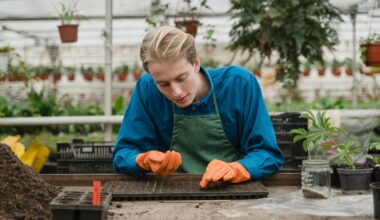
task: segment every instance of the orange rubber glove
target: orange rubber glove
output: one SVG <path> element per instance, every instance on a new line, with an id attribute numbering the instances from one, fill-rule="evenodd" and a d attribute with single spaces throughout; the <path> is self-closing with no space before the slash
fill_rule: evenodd
<path id="1" fill-rule="evenodd" d="M 226 182 L 234 183 L 238 183 L 246 181 L 250 179 L 250 174 L 242 164 L 238 162 L 235 162 L 227 163 L 220 160 L 212 160 L 208 165 L 200 183 L 200 187 L 202 188 L 206 188 L 210 182 L 216 182 L 222 180 Z"/>
<path id="2" fill-rule="evenodd" d="M 139 167 L 145 170 L 150 171 L 157 174 L 157 175 L 164 176 L 168 176 L 175 172 L 178 168 L 182 162 L 181 156 L 178 152 L 172 151 L 168 151 L 165 153 L 158 151 L 152 150 L 154 151 L 147 151 L 149 152 L 139 154 L 136 158 L 136 162 Z"/>

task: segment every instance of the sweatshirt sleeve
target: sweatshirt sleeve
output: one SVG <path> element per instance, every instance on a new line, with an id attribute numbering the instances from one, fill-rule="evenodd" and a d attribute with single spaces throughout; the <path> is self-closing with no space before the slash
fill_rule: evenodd
<path id="1" fill-rule="evenodd" d="M 157 143 L 157 136 L 155 126 L 147 107 L 146 97 L 149 89 L 148 83 L 146 77 L 142 77 L 136 84 L 136 87 L 133 93 L 123 119 L 116 143 L 115 144 L 113 155 L 113 164 L 117 172 L 129 174 L 136 176 L 144 175 L 146 171 L 138 167 L 136 163 L 136 158 L 138 154 L 154 149 L 160 150 L 156 147 Z"/>
<path id="2" fill-rule="evenodd" d="M 282 167 L 283 161 L 283 155 L 278 145 L 277 145 L 274 131 L 272 123 L 270 119 L 269 114 L 264 101 L 260 87 L 255 77 L 251 75 L 248 82 L 244 87 L 243 90 L 245 98 L 243 102 L 242 117 L 240 125 L 242 133 L 240 142 L 241 144 L 241 151 L 244 153 L 245 157 L 238 161 L 243 164 L 250 174 L 252 180 L 261 180 L 270 175 L 278 171 Z"/>

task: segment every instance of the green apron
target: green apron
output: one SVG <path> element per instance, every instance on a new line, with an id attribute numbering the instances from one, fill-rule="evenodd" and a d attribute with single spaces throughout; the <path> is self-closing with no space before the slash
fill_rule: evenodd
<path id="1" fill-rule="evenodd" d="M 182 163 L 177 172 L 194 173 L 204 173 L 209 162 L 215 159 L 218 159 L 226 162 L 230 162 L 238 160 L 242 158 L 242 154 L 237 151 L 231 144 L 225 134 L 222 124 L 217 104 L 215 93 L 213 91 L 213 100 L 216 114 L 206 115 L 180 115 L 175 113 L 175 107 L 172 102 L 173 112 L 173 131 L 171 145 L 171 149 L 180 153 L 182 157 Z"/>

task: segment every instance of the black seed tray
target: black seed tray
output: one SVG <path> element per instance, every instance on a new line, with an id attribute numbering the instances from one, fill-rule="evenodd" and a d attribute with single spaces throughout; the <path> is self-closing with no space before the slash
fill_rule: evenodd
<path id="1" fill-rule="evenodd" d="M 231 184 L 223 182 L 212 183 L 207 189 L 200 189 L 199 185 L 200 179 L 195 179 L 191 178 L 182 180 L 176 180 L 168 178 L 157 179 L 155 180 L 150 179 L 144 180 L 144 176 L 140 180 L 120 181 L 106 182 L 102 189 L 103 191 L 112 193 L 113 200 L 216 200 L 249 199 L 255 199 L 267 197 L 268 193 L 267 189 L 263 186 L 261 182 L 249 182 L 238 184 Z"/>
<path id="2" fill-rule="evenodd" d="M 112 154 L 114 146 L 114 143 L 110 142 L 85 142 L 81 139 L 73 139 L 72 143 L 66 142 L 57 143 L 57 173 L 114 173 L 115 170 L 112 164 Z"/>
<path id="3" fill-rule="evenodd" d="M 111 193 L 100 193 L 100 205 L 92 205 L 92 192 L 70 191 L 63 191 L 56 197 L 53 200 L 50 204 L 50 207 L 52 211 L 54 220 L 89 220 L 102 220 L 106 218 L 107 209 L 112 198 Z"/>
<path id="4" fill-rule="evenodd" d="M 306 118 L 300 118 L 301 114 L 296 112 L 288 112 L 290 113 L 285 113 L 278 115 L 272 115 L 271 119 L 275 133 L 277 142 L 283 153 L 285 159 L 283 169 L 283 171 L 299 171 L 302 164 L 302 160 L 306 159 L 308 154 L 303 150 L 302 141 L 299 141 L 293 144 L 293 140 L 295 135 L 290 133 L 291 129 L 303 128 L 307 130 L 308 128 L 308 122 Z"/>

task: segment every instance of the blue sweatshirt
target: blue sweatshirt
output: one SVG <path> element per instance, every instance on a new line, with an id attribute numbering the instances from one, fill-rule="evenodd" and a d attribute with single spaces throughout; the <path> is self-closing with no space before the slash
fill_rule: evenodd
<path id="1" fill-rule="evenodd" d="M 185 108 L 176 107 L 176 114 L 193 115 L 215 113 L 212 95 L 213 90 L 215 92 L 223 127 L 227 137 L 232 145 L 245 156 L 238 161 L 245 166 L 253 180 L 260 180 L 276 172 L 281 168 L 283 161 L 283 156 L 276 142 L 274 130 L 257 81 L 253 74 L 245 68 L 234 66 L 228 66 L 223 68 L 213 69 L 207 69 L 201 68 L 201 72 L 206 76 L 210 84 L 210 91 L 205 97 Z M 136 165 L 136 155 L 151 150 L 166 151 L 170 148 L 173 126 L 173 113 L 171 101 L 164 96 L 158 89 L 152 77 L 148 74 L 144 74 L 137 82 L 129 104 L 124 116 L 113 153 L 113 164 L 118 172 L 137 176 L 147 173 Z"/>

